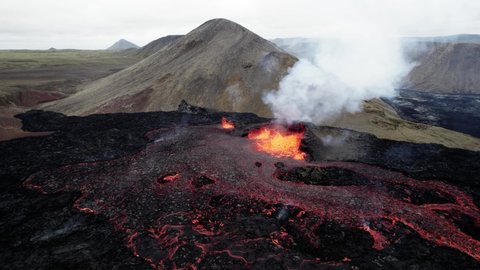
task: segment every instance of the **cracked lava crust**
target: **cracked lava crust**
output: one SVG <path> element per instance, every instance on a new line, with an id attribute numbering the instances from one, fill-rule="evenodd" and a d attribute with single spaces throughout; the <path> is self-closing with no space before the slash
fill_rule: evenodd
<path id="1" fill-rule="evenodd" d="M 136 153 L 114 160 L 67 165 L 59 168 L 39 171 L 26 179 L 23 186 L 47 194 L 69 191 L 80 191 L 82 195 L 74 202 L 74 207 L 85 213 L 105 216 L 124 237 L 124 242 L 135 256 L 140 257 L 154 268 L 163 269 L 265 268 L 335 268 L 355 265 L 355 261 L 373 252 L 381 252 L 403 241 L 407 235 L 416 235 L 434 245 L 453 249 L 478 262 L 480 258 L 480 242 L 477 235 L 456 225 L 460 216 L 478 225 L 480 221 L 479 209 L 468 195 L 453 186 L 437 181 L 419 181 L 399 173 L 375 166 L 352 162 L 312 162 L 272 156 L 256 149 L 255 142 L 216 125 L 207 125 L 184 128 L 165 128 L 152 131 L 145 135 L 153 141 Z"/>

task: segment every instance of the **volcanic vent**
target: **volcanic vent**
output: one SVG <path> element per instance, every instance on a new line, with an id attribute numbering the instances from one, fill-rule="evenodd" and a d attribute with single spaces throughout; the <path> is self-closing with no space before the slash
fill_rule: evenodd
<path id="1" fill-rule="evenodd" d="M 276 126 L 262 127 L 258 129 L 250 131 L 248 135 L 248 138 L 255 141 L 257 149 L 270 154 L 276 157 L 285 158 L 292 158 L 296 160 L 304 160 L 306 155 L 300 149 L 301 144 L 304 134 L 303 125 L 298 130 L 286 129 L 278 125 Z"/>
<path id="2" fill-rule="evenodd" d="M 238 127 L 221 128 L 221 116 L 215 116 L 216 123 L 159 128 L 145 134 L 151 142 L 135 153 L 107 161 L 86 162 L 41 170 L 24 180 L 24 186 L 48 195 L 60 192 L 80 191 L 82 195 L 73 203 L 76 209 L 87 214 L 105 216 L 123 236 L 124 243 L 132 253 L 156 269 L 185 269 L 298 268 L 302 269 L 368 266 L 395 265 L 394 256 L 403 256 L 399 249 L 425 242 L 432 254 L 446 251 L 461 257 L 471 265 L 478 265 L 480 242 L 476 234 L 458 225 L 457 219 L 462 216 L 477 225 L 480 220 L 480 211 L 468 194 L 453 186 L 437 181 L 420 181 L 387 169 L 356 162 L 325 161 L 308 163 L 298 145 L 308 129 L 281 129 L 264 123 L 253 125 L 238 124 L 232 115 L 222 121 Z M 294 156 L 264 151 L 264 140 L 294 136 Z M 279 145 L 271 142 L 266 145 Z"/>

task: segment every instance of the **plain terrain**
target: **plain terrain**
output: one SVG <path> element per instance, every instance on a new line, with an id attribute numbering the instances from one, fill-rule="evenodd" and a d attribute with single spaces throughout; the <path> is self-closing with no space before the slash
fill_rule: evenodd
<path id="1" fill-rule="evenodd" d="M 0 50 L 0 140 L 33 135 L 33 134 L 21 131 L 21 121 L 13 117 L 13 115 L 26 111 L 41 103 L 54 100 L 60 99 L 75 93 L 78 86 L 109 75 L 125 68 L 138 61 L 141 58 L 130 53 L 99 50 L 95 51 L 73 50 Z"/>
<path id="2" fill-rule="evenodd" d="M 139 58 L 126 53 L 118 53 L 101 50 L 94 51 L 72 50 L 49 50 L 41 51 L 19 50 L 4 50 L 0 52 L 0 105 L 23 105 L 20 99 L 21 93 L 34 90 L 39 91 L 56 91 L 68 95 L 75 92 L 76 86 L 82 83 L 100 78 L 120 70 L 138 61 Z"/>

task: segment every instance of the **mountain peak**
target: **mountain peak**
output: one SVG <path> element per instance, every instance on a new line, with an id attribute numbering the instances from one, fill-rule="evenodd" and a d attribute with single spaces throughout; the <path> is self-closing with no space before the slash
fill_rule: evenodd
<path id="1" fill-rule="evenodd" d="M 190 32 L 189 35 L 194 36 L 198 35 L 203 36 L 208 36 L 212 37 L 219 33 L 239 34 L 240 33 L 253 33 L 249 30 L 239 24 L 229 20 L 221 18 L 216 18 L 218 19 L 213 19 L 206 22 L 201 25 Z"/>
<path id="2" fill-rule="evenodd" d="M 202 25 L 227 25 L 238 26 L 243 27 L 237 23 L 224 18 L 215 18 L 210 20 L 209 20 L 203 23 Z"/>
<path id="3" fill-rule="evenodd" d="M 119 51 L 129 49 L 135 48 L 134 49 L 140 48 L 137 45 L 122 38 L 123 39 L 121 39 L 108 48 L 107 49 L 107 50 L 114 51 Z"/>

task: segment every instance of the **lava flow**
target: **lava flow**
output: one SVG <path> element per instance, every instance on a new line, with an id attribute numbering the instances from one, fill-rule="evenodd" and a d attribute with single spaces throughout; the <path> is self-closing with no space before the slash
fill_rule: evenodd
<path id="1" fill-rule="evenodd" d="M 256 130 L 249 131 L 248 138 L 255 141 L 257 149 L 260 151 L 268 153 L 276 157 L 285 157 L 292 158 L 296 160 L 305 160 L 306 154 L 300 150 L 301 141 L 304 135 L 304 131 L 296 131 L 281 130 L 274 127 L 263 127 Z"/>
<path id="2" fill-rule="evenodd" d="M 224 117 L 222 117 L 221 124 L 222 128 L 225 129 L 234 129 L 235 127 L 234 123 L 226 118 Z"/>
<path id="3" fill-rule="evenodd" d="M 153 141 L 140 151 L 114 160 L 66 165 L 58 168 L 41 170 L 32 175 L 24 182 L 24 186 L 40 191 L 45 195 L 78 190 L 83 194 L 73 204 L 77 210 L 106 217 L 123 236 L 125 244 L 135 256 L 141 258 L 155 269 L 328 269 L 343 267 L 362 269 L 356 265 L 368 265 L 379 258 L 388 258 L 390 262 L 382 259 L 386 269 L 407 256 L 397 250 L 423 250 L 415 253 L 419 261 L 435 256 L 475 265 L 480 261 L 480 241 L 475 235 L 476 224 L 480 224 L 480 211 L 468 194 L 455 187 L 436 181 L 419 181 L 399 173 L 382 168 L 355 162 L 324 162 L 310 163 L 289 159 L 282 160 L 255 150 L 245 138 L 219 131 L 218 126 L 199 126 L 182 130 L 158 130 Z M 250 132 L 249 138 L 273 146 L 280 145 L 282 150 L 273 154 L 300 158 L 305 156 L 298 148 L 304 132 L 285 131 L 281 132 L 269 127 Z M 466 220 L 465 224 L 456 222 L 456 217 Z"/>

